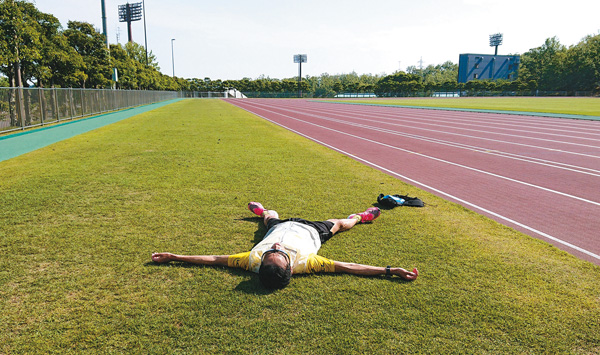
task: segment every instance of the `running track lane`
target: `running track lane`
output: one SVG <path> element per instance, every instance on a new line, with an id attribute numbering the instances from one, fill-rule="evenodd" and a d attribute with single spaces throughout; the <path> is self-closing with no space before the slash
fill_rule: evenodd
<path id="1" fill-rule="evenodd" d="M 600 265 L 600 122 L 486 113 L 444 111 L 387 107 L 348 105 L 300 100 L 243 99 L 226 101 L 301 135 L 409 183 L 489 217 L 501 223 L 548 242 L 578 257 Z"/>

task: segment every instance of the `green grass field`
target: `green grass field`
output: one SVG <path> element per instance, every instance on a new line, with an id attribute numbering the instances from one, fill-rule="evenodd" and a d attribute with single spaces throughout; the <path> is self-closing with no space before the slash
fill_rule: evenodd
<path id="1" fill-rule="evenodd" d="M 509 111 L 552 113 L 568 114 L 577 115 L 596 116 L 600 117 L 600 98 L 578 97 L 558 97 L 554 98 L 546 97 L 494 97 L 492 98 L 483 97 L 479 98 L 429 98 L 383 99 L 351 99 L 340 101 L 344 102 L 378 104 L 408 106 L 477 109 Z"/>
<path id="2" fill-rule="evenodd" d="M 92 353 L 288 354 L 399 354 L 406 353 L 437 354 L 487 353 L 508 354 L 600 354 L 600 268 L 449 202 L 419 190 L 218 100 L 184 100 L 0 163 L 0 354 Z M 156 265 L 150 262 L 150 253 L 157 251 L 194 254 L 229 254 L 248 250 L 265 234 L 259 220 L 246 209 L 247 201 L 256 200 L 278 211 L 282 217 L 299 216 L 310 219 L 339 218 L 373 205 L 379 192 L 416 194 L 428 204 L 425 208 L 398 208 L 385 212 L 372 225 L 359 225 L 325 243 L 319 254 L 337 260 L 384 266 L 418 267 L 421 275 L 415 282 L 341 275 L 295 276 L 288 288 L 274 292 L 264 291 L 255 275 L 241 270 L 178 264 Z"/>

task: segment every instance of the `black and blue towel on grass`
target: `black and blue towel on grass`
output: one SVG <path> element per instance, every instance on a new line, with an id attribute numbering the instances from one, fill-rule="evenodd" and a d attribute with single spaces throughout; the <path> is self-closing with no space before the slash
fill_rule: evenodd
<path id="1" fill-rule="evenodd" d="M 382 207 L 391 209 L 392 208 L 399 206 L 420 207 L 424 207 L 424 202 L 420 199 L 416 197 L 410 197 L 407 195 L 386 195 L 380 194 L 377 199 L 377 201 Z"/>

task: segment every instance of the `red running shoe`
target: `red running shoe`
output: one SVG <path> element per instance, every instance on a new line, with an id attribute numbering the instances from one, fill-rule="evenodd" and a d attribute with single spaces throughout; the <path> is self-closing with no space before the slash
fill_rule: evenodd
<path id="1" fill-rule="evenodd" d="M 371 207 L 369 208 L 363 212 L 355 214 L 348 216 L 348 219 L 356 218 L 357 216 L 360 217 L 359 223 L 363 223 L 371 221 L 377 218 L 381 213 L 380 209 L 376 207 Z"/>
<path id="2" fill-rule="evenodd" d="M 255 214 L 259 216 L 263 216 L 262 215 L 265 210 L 261 203 L 257 202 L 249 202 L 248 205 L 248 209 Z"/>

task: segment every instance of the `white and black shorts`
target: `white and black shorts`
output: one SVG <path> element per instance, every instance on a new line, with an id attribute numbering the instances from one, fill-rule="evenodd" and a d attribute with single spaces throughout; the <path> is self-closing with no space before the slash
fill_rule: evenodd
<path id="1" fill-rule="evenodd" d="M 324 243 L 332 237 L 333 235 L 331 231 L 335 223 L 328 221 L 309 221 L 304 219 L 298 218 L 291 218 L 282 220 L 274 218 L 270 218 L 267 223 L 267 230 L 269 230 L 275 226 L 282 223 L 289 222 L 295 222 L 313 227 L 317 230 L 321 243 Z"/>

